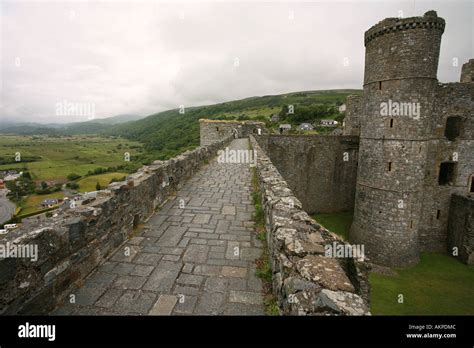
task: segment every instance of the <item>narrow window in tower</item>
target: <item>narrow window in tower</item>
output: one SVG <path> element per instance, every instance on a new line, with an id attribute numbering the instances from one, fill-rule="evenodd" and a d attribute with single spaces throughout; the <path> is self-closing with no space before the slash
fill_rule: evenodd
<path id="1" fill-rule="evenodd" d="M 392 162 L 388 162 L 388 171 L 390 172 L 392 169 Z"/>
<path id="2" fill-rule="evenodd" d="M 378 86 L 378 90 L 382 90 L 382 81 L 379 81 Z"/>
<path id="3" fill-rule="evenodd" d="M 393 117 L 391 120 L 390 118 L 390 128 L 393 128 L 394 121 Z"/>
<path id="4" fill-rule="evenodd" d="M 440 164 L 440 168 L 439 172 L 438 181 L 439 185 L 452 185 L 454 180 L 454 176 L 456 165 L 455 163 L 449 162 L 444 162 Z"/>
<path id="5" fill-rule="evenodd" d="M 216 127 L 216 131 L 219 131 L 219 127 Z"/>
<path id="6" fill-rule="evenodd" d="M 139 224 L 140 220 L 140 217 L 137 213 L 135 216 L 134 214 L 133 223 L 133 228 L 136 228 Z"/>
<path id="7" fill-rule="evenodd" d="M 458 137 L 461 135 L 462 129 L 462 118 L 458 116 L 452 116 L 447 118 L 446 123 L 445 132 L 445 136 L 448 140 L 453 141 Z"/>
<path id="8" fill-rule="evenodd" d="M 411 220 L 410 223 L 410 228 L 413 228 L 413 220 Z"/>
<path id="9" fill-rule="evenodd" d="M 440 219 L 440 215 L 441 211 L 439 210 L 437 210 L 436 219 L 439 220 Z"/>
<path id="10" fill-rule="evenodd" d="M 474 175 L 471 176 L 470 185 L 470 192 L 473 193 L 474 193 Z"/>

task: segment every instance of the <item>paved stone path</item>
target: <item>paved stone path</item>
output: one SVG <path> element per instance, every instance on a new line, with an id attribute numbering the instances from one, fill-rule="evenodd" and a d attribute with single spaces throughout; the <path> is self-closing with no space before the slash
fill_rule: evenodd
<path id="1" fill-rule="evenodd" d="M 154 215 L 145 225 L 139 236 L 134 237 L 86 279 L 84 286 L 75 293 L 76 304 L 66 303 L 52 314 L 67 314 L 86 315 L 90 314 L 157 315 L 258 315 L 264 313 L 262 298 L 262 283 L 255 275 L 255 260 L 261 256 L 261 243 L 257 240 L 251 219 L 254 209 L 251 199 L 251 175 L 248 164 L 223 164 L 214 159 L 185 184 L 183 188 Z M 248 149 L 248 139 L 235 139 L 229 147 L 233 149 Z"/>

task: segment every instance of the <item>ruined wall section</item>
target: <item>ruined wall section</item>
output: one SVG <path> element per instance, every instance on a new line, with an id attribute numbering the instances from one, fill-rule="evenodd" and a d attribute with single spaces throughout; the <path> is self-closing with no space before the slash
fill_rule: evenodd
<path id="1" fill-rule="evenodd" d="M 263 122 L 247 121 L 238 121 L 218 120 L 200 119 L 200 146 L 206 146 L 231 136 L 235 138 L 245 138 L 249 136 L 249 134 L 257 134 L 259 128 L 264 131 L 265 124 Z"/>
<path id="2" fill-rule="evenodd" d="M 325 245 L 346 245 L 339 237 L 316 223 L 302 208 L 301 202 L 297 199 L 277 169 L 252 135 L 250 138 L 253 149 L 257 152 L 257 171 L 265 214 L 267 241 L 273 273 L 273 290 L 283 315 L 329 315 L 333 314 L 352 315 L 369 315 L 370 288 L 368 280 L 367 262 L 353 258 L 337 258 L 325 256 Z M 323 200 L 327 197 L 319 197 Z"/>
<path id="3" fill-rule="evenodd" d="M 360 119 L 364 116 L 363 105 L 364 107 L 363 100 L 363 96 L 357 95 L 351 95 L 346 98 L 346 112 L 344 120 L 344 124 L 343 135 L 347 135 L 358 136 L 360 135 L 360 127 L 362 120 Z"/>
<path id="4" fill-rule="evenodd" d="M 37 224 L 31 223 L 0 237 L 0 243 L 4 245 L 8 243 L 16 245 L 37 245 L 39 257 L 36 262 L 23 258 L 8 258 L 0 259 L 0 314 L 46 314 L 77 288 L 85 277 L 99 265 L 132 235 L 135 227 L 140 223 L 147 220 L 163 202 L 199 169 L 201 165 L 216 155 L 217 151 L 231 141 L 232 136 L 210 145 L 186 152 L 165 162 L 158 161 L 141 169 L 129 177 L 127 182 L 120 182 L 109 185 L 110 194 L 98 197 L 89 204 L 65 211 L 57 216 L 43 221 Z"/>
<path id="5" fill-rule="evenodd" d="M 447 230 L 450 208 L 451 196 L 456 193 L 463 194 L 469 193 L 472 175 L 474 174 L 474 117 L 473 113 L 474 107 L 474 83 L 450 83 L 439 85 L 434 102 L 434 110 L 432 114 L 431 131 L 432 136 L 427 142 L 427 157 L 424 184 L 422 215 L 419 231 L 419 242 L 420 250 L 443 252 L 447 249 Z M 439 185 L 440 167 L 442 163 L 450 163 L 454 165 L 453 182 L 445 185 Z M 447 120 L 452 117 L 459 118 L 460 135 L 450 141 L 445 135 L 445 131 L 448 124 Z"/>
<path id="6" fill-rule="evenodd" d="M 454 194 L 451 198 L 449 214 L 448 229 L 448 254 L 458 257 L 465 263 L 469 265 L 474 265 L 474 196 L 463 195 L 459 194 Z M 454 254 L 455 248 L 457 248 L 457 255 Z"/>
<path id="7" fill-rule="evenodd" d="M 263 135 L 254 137 L 263 148 L 286 181 L 291 189 L 302 203 L 304 209 L 309 213 L 330 213 L 346 211 L 352 211 L 354 207 L 355 190 L 357 175 L 358 145 L 358 137 L 354 136 L 289 135 Z"/>
<path id="8" fill-rule="evenodd" d="M 467 83 L 474 82 L 474 59 L 470 59 L 469 61 L 464 64 L 463 63 L 461 75 L 461 80 L 460 78 L 461 83 Z"/>

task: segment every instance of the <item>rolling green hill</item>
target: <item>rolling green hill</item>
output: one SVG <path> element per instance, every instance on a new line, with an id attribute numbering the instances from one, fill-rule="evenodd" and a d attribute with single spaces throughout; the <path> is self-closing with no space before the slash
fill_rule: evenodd
<path id="1" fill-rule="evenodd" d="M 125 120 L 137 118 L 137 116 L 124 115 L 118 116 L 109 122 L 99 119 L 86 122 L 74 123 L 63 125 L 45 125 L 33 124 L 11 125 L 0 130 L 0 133 L 29 135 L 42 134 L 53 137 L 76 135 L 95 135 L 118 136 L 142 143 L 146 151 L 138 159 L 142 164 L 158 159 L 166 159 L 199 145 L 199 118 L 218 119 L 253 119 L 270 122 L 270 115 L 281 113 L 283 108 L 289 105 L 294 105 L 296 114 L 292 119 L 285 120 L 285 122 L 299 123 L 305 120 L 306 115 L 311 115 L 312 120 L 323 117 L 323 112 L 318 116 L 318 109 L 335 110 L 334 106 L 344 103 L 348 95 L 355 94 L 361 94 L 362 90 L 324 90 L 322 91 L 306 91 L 275 95 L 248 98 L 211 105 L 186 108 L 184 114 L 179 113 L 178 109 L 163 111 L 135 121 L 124 122 Z M 123 122 L 115 125 L 114 122 Z"/>
<path id="2" fill-rule="evenodd" d="M 125 137 L 143 143 L 148 151 L 152 153 L 155 159 L 166 159 L 186 150 L 199 146 L 199 118 L 218 119 L 248 119 L 269 120 L 271 115 L 280 112 L 284 105 L 294 105 L 296 109 L 300 106 L 308 106 L 320 104 L 337 105 L 344 103 L 347 96 L 353 94 L 360 94 L 362 90 L 329 90 L 327 91 L 309 91 L 249 98 L 212 105 L 187 108 L 184 114 L 180 114 L 178 109 L 164 111 L 134 122 L 130 122 L 111 127 L 105 130 L 104 134 Z"/>

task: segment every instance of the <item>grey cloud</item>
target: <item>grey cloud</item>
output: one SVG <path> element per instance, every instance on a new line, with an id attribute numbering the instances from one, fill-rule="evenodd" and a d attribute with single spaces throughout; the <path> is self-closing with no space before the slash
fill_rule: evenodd
<path id="1" fill-rule="evenodd" d="M 384 18 L 397 16 L 401 10 L 404 16 L 420 15 L 433 8 L 447 21 L 440 57 L 439 78 L 442 82 L 458 81 L 462 63 L 474 56 L 472 26 L 473 10 L 471 1 L 421 2 L 406 1 L 368 2 L 344 1 L 340 2 L 240 2 L 220 3 L 100 2 L 2 3 L 1 120 L 10 119 L 49 122 L 85 121 L 84 116 L 55 116 L 55 105 L 62 101 L 94 103 L 97 118 L 128 113 L 149 114 L 181 105 L 190 106 L 214 103 L 241 98 L 303 90 L 346 88 L 361 88 L 364 65 L 363 33 L 371 26 Z M 14 65 L 17 57 L 21 60 L 20 66 Z M 458 59 L 458 66 L 453 66 L 453 58 Z M 240 66 L 233 66 L 236 58 Z M 349 64 L 343 65 L 345 57 Z"/>

